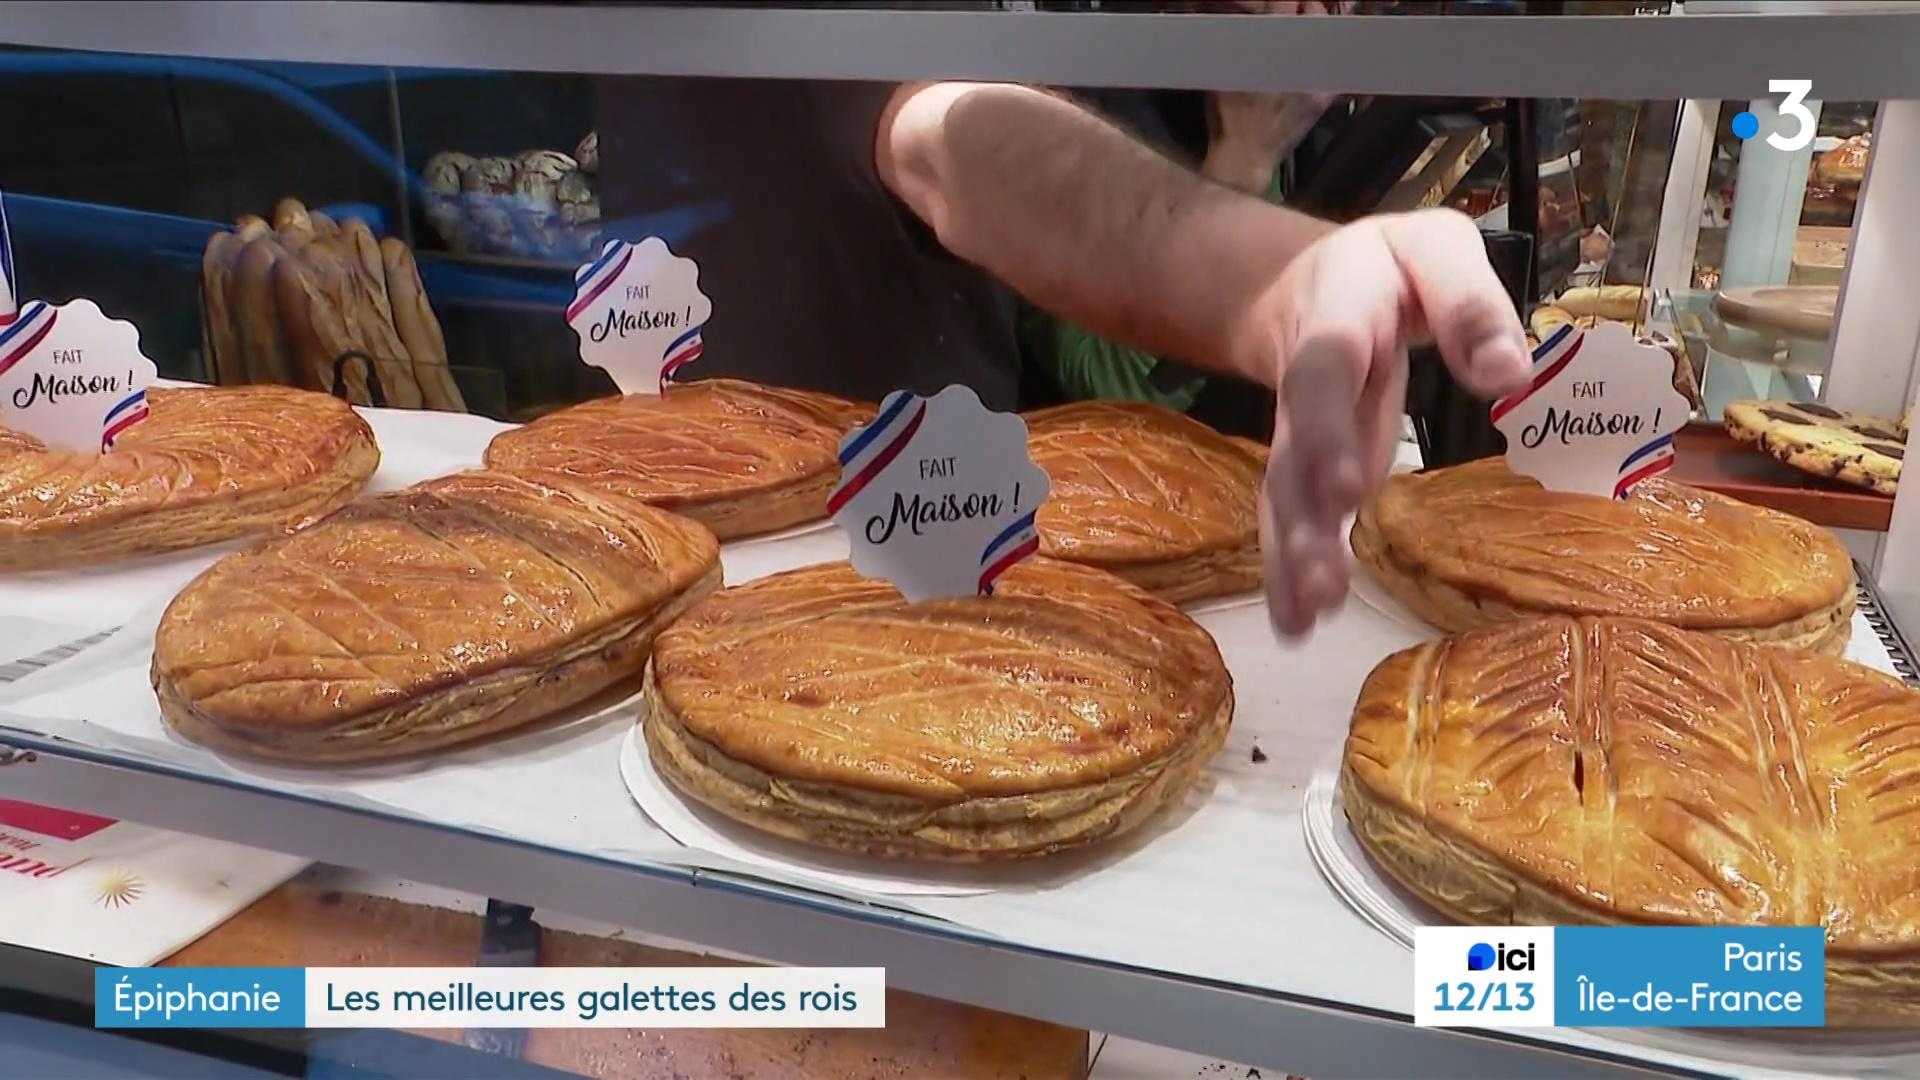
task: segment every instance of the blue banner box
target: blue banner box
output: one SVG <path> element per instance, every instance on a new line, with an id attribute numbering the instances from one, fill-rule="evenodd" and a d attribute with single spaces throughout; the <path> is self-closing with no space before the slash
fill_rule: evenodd
<path id="1" fill-rule="evenodd" d="M 1821 927 L 1564 927 L 1554 929 L 1554 1025 L 1572 1027 L 1819 1027 L 1825 1023 L 1825 938 Z"/>
<path id="2" fill-rule="evenodd" d="M 300 1028 L 306 1026 L 306 968 L 118 968 L 102 967 L 95 970 L 95 1026 L 101 1028 Z"/>

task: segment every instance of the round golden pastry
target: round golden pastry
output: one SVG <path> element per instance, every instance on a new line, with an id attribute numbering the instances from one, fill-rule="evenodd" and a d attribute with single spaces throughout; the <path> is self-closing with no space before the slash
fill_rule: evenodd
<path id="1" fill-rule="evenodd" d="M 992 596 L 907 603 L 886 581 L 864 578 L 845 563 L 818 565 L 757 580 L 708 597 L 659 637 L 647 676 L 642 727 L 654 765 L 679 791 L 735 820 L 783 837 L 871 855 L 930 861 L 977 861 L 1039 856 L 1121 835 L 1180 798 L 1224 740 L 1234 705 L 1230 677 L 1210 636 L 1180 610 L 1102 571 L 1035 558 L 1005 573 Z"/>
<path id="2" fill-rule="evenodd" d="M 121 433 L 112 452 L 100 455 L 50 449 L 28 434 L 0 428 L 0 570 L 17 571 L 72 567 L 202 545 L 293 526 L 345 503 L 362 488 L 378 466 L 379 454 L 370 427 L 345 403 L 326 395 L 273 386 L 148 390 L 149 417 Z"/>
<path id="3" fill-rule="evenodd" d="M 1747 643 L 1645 621 L 1556 617 L 1512 622 L 1420 645 L 1383 660 L 1361 688 L 1344 752 L 1340 784 L 1348 824 L 1377 866 L 1450 919 L 1471 925 L 1623 924 L 1825 926 L 1828 1024 L 1912 1026 L 1920 1020 L 1920 903 L 1909 869 L 1920 859 L 1920 751 L 1909 733 L 1920 710 L 1920 693 L 1882 673 L 1834 658 Z"/>
<path id="4" fill-rule="evenodd" d="M 1027 413 L 1031 458 L 1050 478 L 1052 491 L 1035 516 L 1044 555 L 1105 569 L 1177 604 L 1256 588 L 1261 580 L 1256 503 L 1265 465 L 1265 449 L 1248 440 L 1231 439 L 1186 416 L 1146 403 L 1087 401 Z"/>
<path id="5" fill-rule="evenodd" d="M 640 675 L 657 631 L 720 582 L 717 540 L 697 523 L 586 485 L 526 479 L 502 472 L 473 470 L 358 501 L 303 530 L 226 557 L 198 577 L 168 607 L 156 633 L 152 678 L 164 719 L 184 737 L 217 749 L 300 763 L 352 762 L 402 756 L 463 743 L 538 721 Z"/>
<path id="6" fill-rule="evenodd" d="M 1512 473 L 1501 457 L 1433 471 L 1392 475 L 1358 516 L 1349 538 L 1357 558 L 1411 613 L 1448 632 L 1542 614 L 1604 615 L 1650 619 L 1734 638 L 1840 654 L 1848 642 L 1856 597 L 1853 567 L 1846 550 L 1830 532 L 1795 517 L 1659 478 L 1642 481 L 1625 501 L 1544 490 L 1535 480 Z"/>
<path id="7" fill-rule="evenodd" d="M 870 420 L 874 409 L 821 393 L 765 386 L 733 379 L 711 379 L 669 386 L 664 395 L 634 395 L 596 400 L 564 409 L 496 437 L 485 452 L 487 466 L 585 482 L 699 520 L 722 539 L 758 534 L 827 517 L 827 499 L 839 478 L 838 449 L 844 433 Z"/>

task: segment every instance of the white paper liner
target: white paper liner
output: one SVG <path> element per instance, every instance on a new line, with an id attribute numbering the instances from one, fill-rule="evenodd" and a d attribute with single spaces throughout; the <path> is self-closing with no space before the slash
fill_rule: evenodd
<path id="1" fill-rule="evenodd" d="M 1597 1037 L 1709 1058 L 1757 1069 L 1809 1070 L 1855 1076 L 1912 1076 L 1920 1062 L 1920 1032 L 1889 1032 L 1818 1029 L 1718 1030 L 1699 1028 L 1586 1029 Z M 1416 927 L 1455 925 L 1397 883 L 1374 864 L 1348 826 L 1339 785 L 1339 758 L 1318 769 L 1305 795 L 1302 823 L 1308 850 L 1333 891 L 1370 926 L 1411 952 Z"/>
<path id="2" fill-rule="evenodd" d="M 1263 603 L 1265 598 L 1264 590 L 1256 590 L 1209 598 L 1182 605 L 1182 609 L 1190 615 L 1198 616 L 1204 614 L 1229 610 Z"/>

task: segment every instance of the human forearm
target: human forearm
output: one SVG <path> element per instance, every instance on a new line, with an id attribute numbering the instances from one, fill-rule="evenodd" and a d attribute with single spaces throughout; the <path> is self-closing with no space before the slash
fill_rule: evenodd
<path id="1" fill-rule="evenodd" d="M 1212 184 L 1141 145 L 1120 129 L 1068 102 L 1026 87 L 991 84 L 937 84 L 900 91 L 881 126 L 877 155 L 883 178 L 934 230 L 948 249 L 988 269 L 1039 305 L 1107 337 L 1156 353 L 1272 383 L 1277 376 L 1264 352 L 1242 340 L 1244 315 L 1290 259 L 1333 227 Z"/>

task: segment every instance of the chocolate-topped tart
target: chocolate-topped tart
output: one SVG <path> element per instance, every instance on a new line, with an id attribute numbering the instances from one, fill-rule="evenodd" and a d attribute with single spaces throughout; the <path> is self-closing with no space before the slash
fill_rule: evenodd
<path id="1" fill-rule="evenodd" d="M 1528 616 L 1564 614 L 1643 618 L 1722 636 L 1839 654 L 1849 641 L 1856 586 L 1851 559 L 1833 534 L 1802 519 L 1659 478 L 1642 481 L 1625 500 L 1545 490 L 1537 481 L 1511 472 L 1501 457 L 1448 468 L 1391 476 L 1358 516 L 1350 537 L 1356 557 L 1407 609 L 1443 631 L 1458 631 Z"/>
<path id="2" fill-rule="evenodd" d="M 661 396 L 638 394 L 597 400 L 564 409 L 495 437 L 485 454 L 489 467 L 591 485 L 698 520 L 723 539 L 759 534 L 827 517 L 827 499 L 839 476 L 838 449 L 843 434 L 872 418 L 873 408 L 824 394 L 727 379 L 711 379 L 669 386 Z"/>
<path id="3" fill-rule="evenodd" d="M 1261 577 L 1256 500 L 1265 466 L 1265 448 L 1248 440 L 1229 438 L 1186 416 L 1146 403 L 1082 402 L 1027 413 L 1031 459 L 1050 476 L 1051 493 L 1035 515 L 1044 555 L 1106 569 L 1176 604 L 1256 588 Z"/>
<path id="4" fill-rule="evenodd" d="M 1837 480 L 1889 495 L 1897 494 L 1908 431 L 1902 420 L 1836 409 L 1823 404 L 1764 400 L 1729 402 L 1723 413 L 1729 434 L 1808 474 Z"/>
<path id="5" fill-rule="evenodd" d="M 1828 1023 L 1911 1026 L 1920 1021 L 1920 897 L 1913 885 L 1920 859 L 1920 741 L 1914 737 L 1920 694 L 1888 675 L 1846 661 L 1635 620 L 1553 617 L 1514 621 L 1423 644 L 1385 659 L 1366 680 L 1354 709 L 1340 777 L 1341 800 L 1355 836 L 1377 866 L 1448 918 L 1470 925 L 1648 924 L 1690 926 L 1822 926 L 1826 933 Z"/>
<path id="6" fill-rule="evenodd" d="M 657 631 L 721 581 L 717 540 L 698 523 L 584 484 L 472 470 L 361 500 L 296 533 L 229 555 L 198 577 L 168 606 L 156 633 L 151 677 L 164 720 L 183 736 L 214 748 L 298 763 L 359 762 L 436 750 L 518 728 L 567 709 L 640 674 Z"/>
<path id="7" fill-rule="evenodd" d="M 812 566 L 721 591 L 698 604 L 658 638 L 646 683 L 642 729 L 655 768 L 680 792 L 732 819 L 789 839 L 885 857 L 962 862 L 1039 856 L 1121 835 L 1181 797 L 1225 738 L 1234 705 L 1230 678 L 1212 638 L 1180 610 L 1103 571 L 1036 557 L 1005 572 L 992 596 L 908 602 L 887 582 L 863 577 L 844 562 Z"/>

